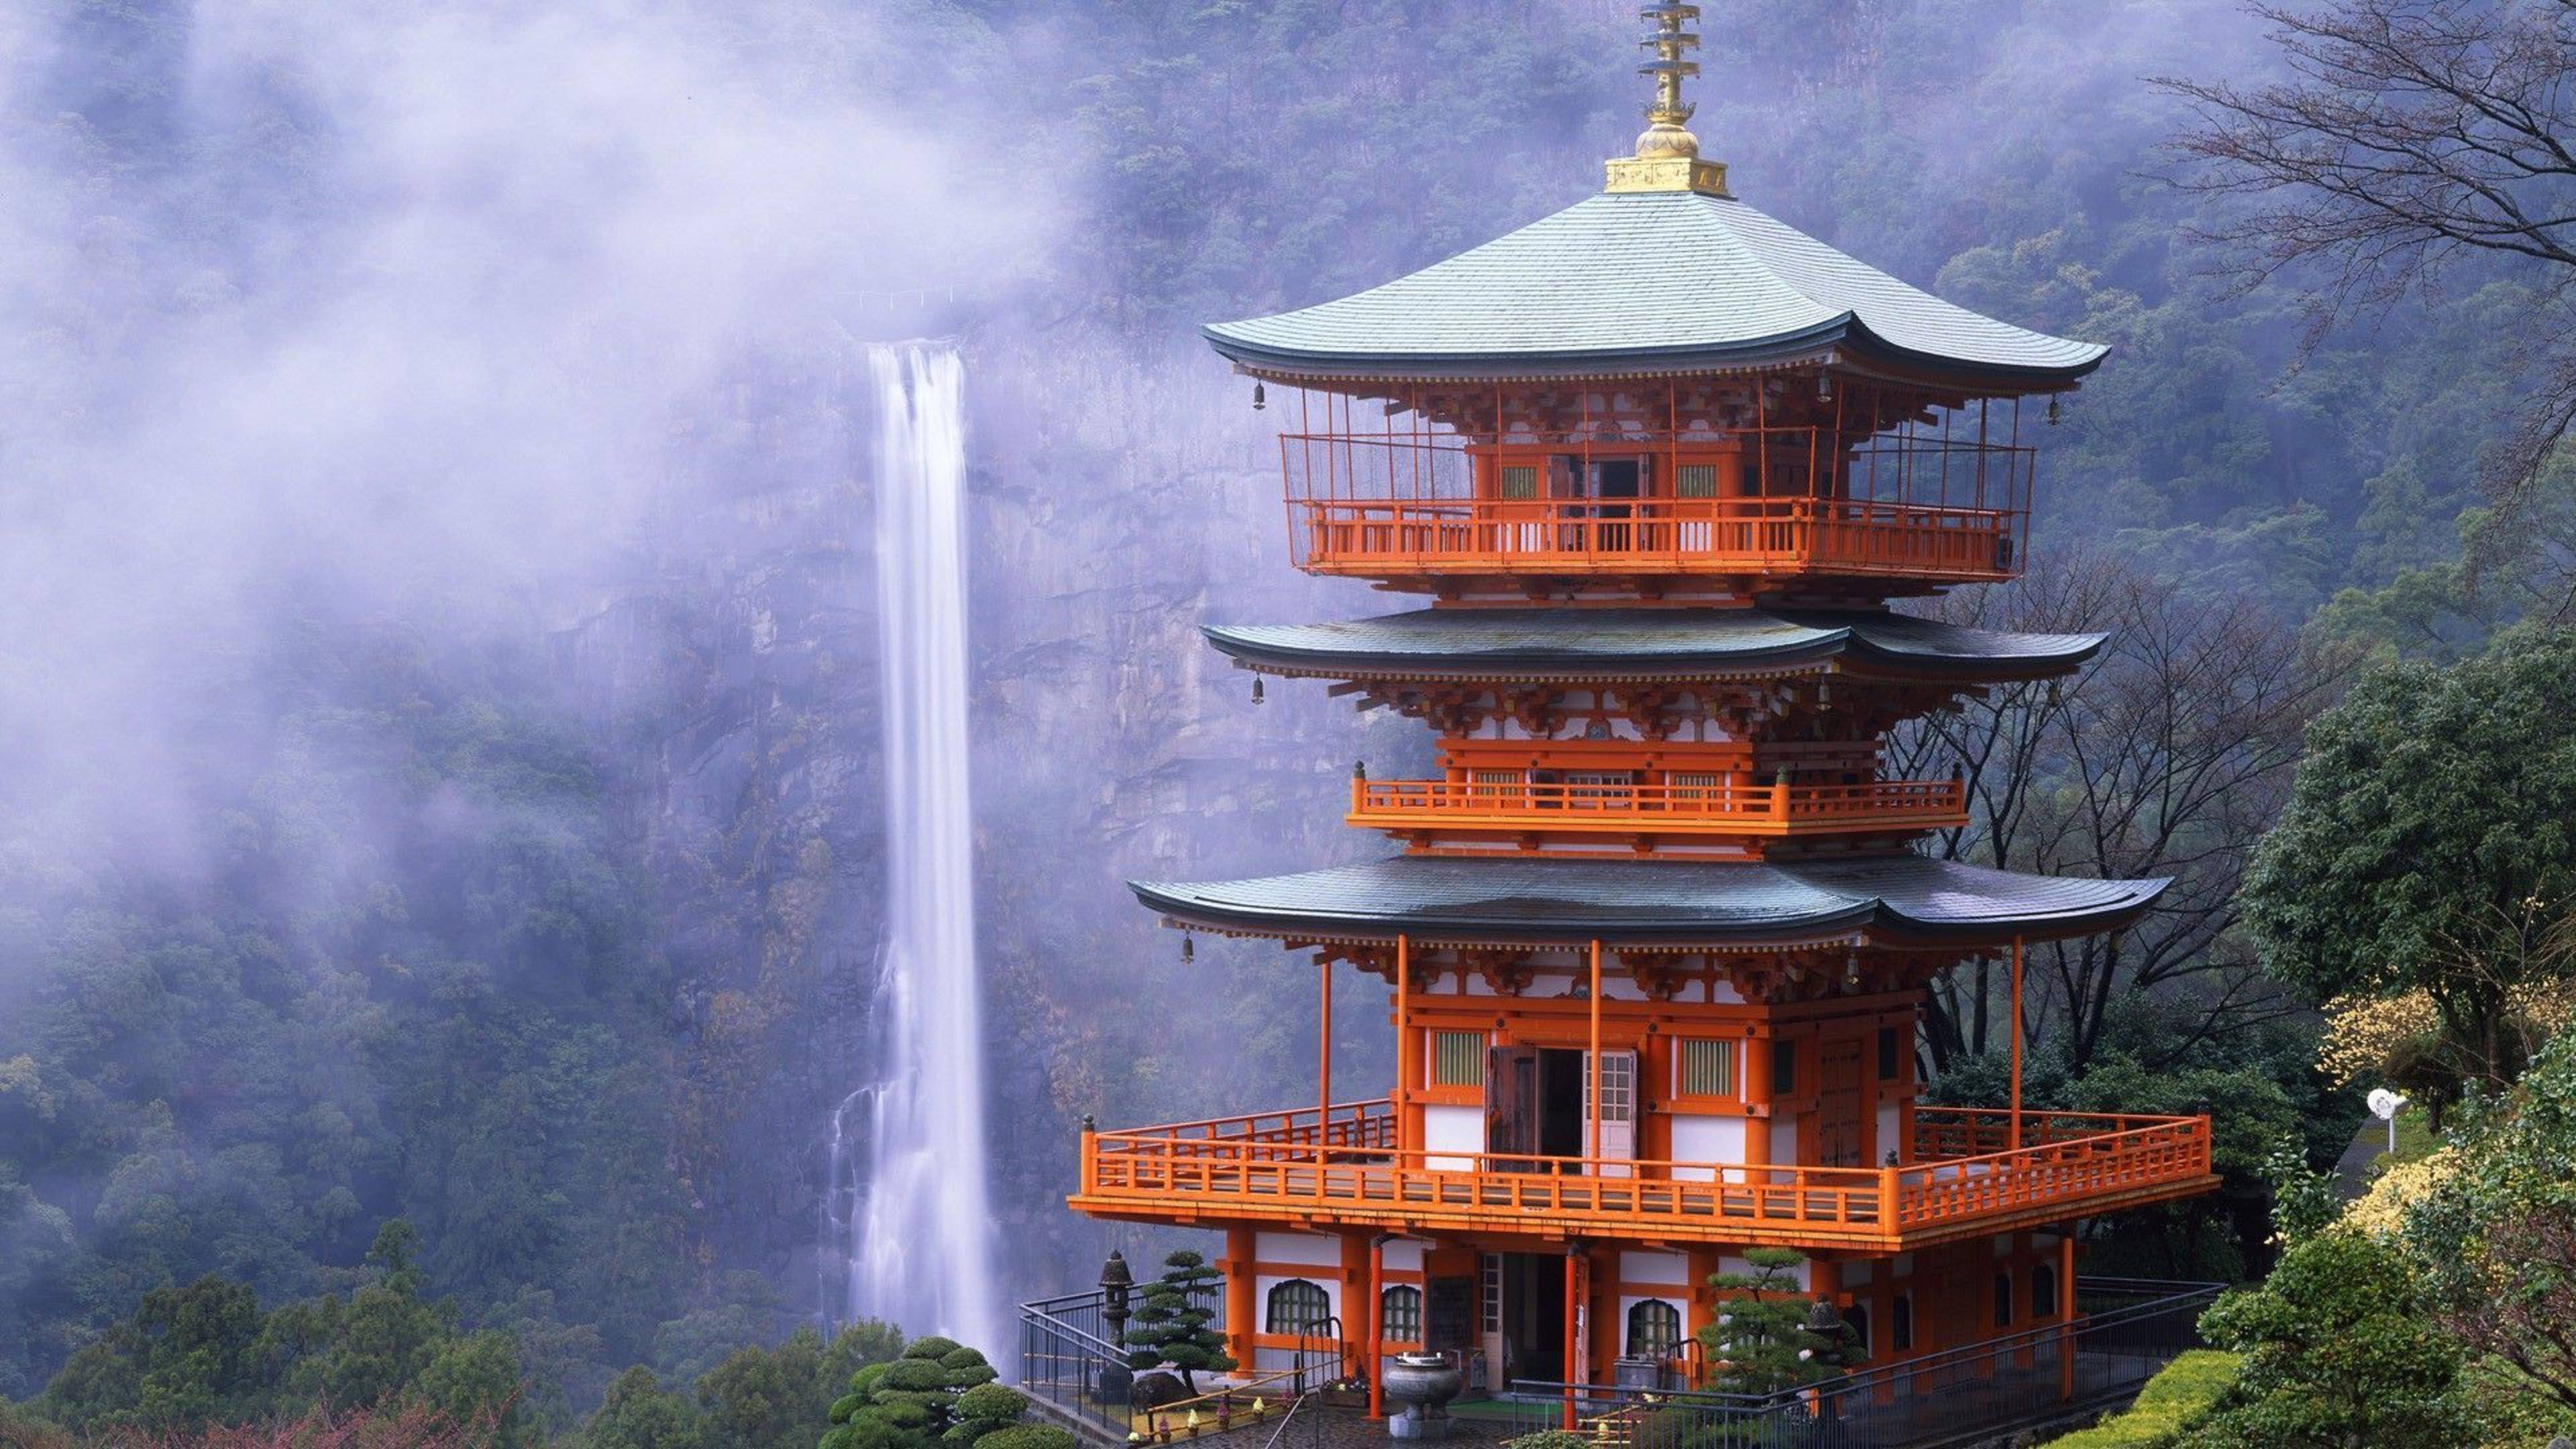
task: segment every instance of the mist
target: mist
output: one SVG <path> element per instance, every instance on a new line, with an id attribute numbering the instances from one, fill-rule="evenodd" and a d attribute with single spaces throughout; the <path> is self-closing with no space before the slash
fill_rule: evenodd
<path id="1" fill-rule="evenodd" d="M 1089 1281 L 1106 1249 L 1162 1246 L 1064 1213 L 1077 1122 L 1140 1123 L 1310 1100 L 1316 971 L 1267 943 L 1202 941 L 1189 968 L 1122 879 L 1228 878 L 1366 857 L 1382 846 L 1338 825 L 1353 760 L 1391 771 L 1428 752 L 1420 727 L 1275 681 L 1259 708 L 1196 626 L 1362 616 L 1408 603 L 1288 568 L 1274 431 L 1193 328 L 1368 286 L 1581 199 L 1638 129 L 1633 5 L 1551 0 L 1394 7 L 943 3 L 448 3 L 384 8 L 171 0 L 149 6 L 0 8 L 0 748 L 0 1251 L 1 1331 L 31 1338 L 0 1390 L 23 1395 L 149 1288 L 225 1271 L 278 1300 L 346 1280 L 383 1218 L 420 1224 L 434 1281 L 470 1318 L 554 1344 L 574 1410 L 628 1361 L 684 1382 L 714 1350 L 840 1317 L 819 1269 L 831 1109 L 870 1075 L 867 993 L 885 890 L 862 341 L 952 335 L 967 363 L 975 847 L 1001 1278 L 1021 1298 Z M 2104 376 L 2041 467 L 2057 516 L 2320 596 L 2341 580 L 2284 566 L 2233 512 L 2272 475 L 2233 461 L 2232 399 L 2173 400 L 2194 348 L 2277 356 L 2266 327 L 2208 301 L 2148 155 L 2175 118 L 2139 78 L 2236 67 L 2249 26 L 2222 0 L 1844 4 L 1712 6 L 1698 130 L 1746 199 L 1900 274 L 2031 325 L 2116 341 L 2157 386 Z M 1342 982 L 1336 1080 L 1377 1080 L 1389 1053 L 1374 987 Z M 2286 455 L 2331 429 L 2288 408 L 2264 418 Z M 2336 474 L 2337 526 L 2359 527 L 2371 467 Z"/>

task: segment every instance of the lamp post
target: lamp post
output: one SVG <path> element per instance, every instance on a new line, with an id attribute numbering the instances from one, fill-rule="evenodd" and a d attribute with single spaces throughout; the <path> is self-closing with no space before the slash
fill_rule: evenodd
<path id="1" fill-rule="evenodd" d="M 1117 1353 L 1102 1370 L 1096 1394 L 1097 1399 L 1104 1404 L 1123 1404 L 1129 1401 L 1132 1385 L 1132 1371 L 1124 1360 L 1124 1328 L 1130 1316 L 1130 1294 L 1134 1280 L 1121 1252 L 1113 1250 L 1104 1263 L 1098 1285 L 1102 1291 L 1102 1316 L 1106 1341 Z"/>
<path id="2" fill-rule="evenodd" d="M 2404 1096 L 2384 1087 L 2375 1089 L 2365 1098 L 2371 1112 L 2388 1124 L 2388 1152 L 2392 1154 L 2397 1150 L 2395 1117 L 2407 1100 Z"/>

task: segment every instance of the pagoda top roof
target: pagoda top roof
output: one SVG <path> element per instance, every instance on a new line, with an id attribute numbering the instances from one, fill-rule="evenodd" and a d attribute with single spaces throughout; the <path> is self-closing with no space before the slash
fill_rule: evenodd
<path id="1" fill-rule="evenodd" d="M 1433 608 L 1346 622 L 1275 626 L 1202 626 L 1213 646 L 1250 667 L 1274 673 L 1344 677 L 1380 673 L 1427 677 L 1661 677 L 1696 671 L 1727 674 L 1784 672 L 1843 658 L 1889 672 L 1986 679 L 2034 677 L 2071 671 L 2097 651 L 2107 635 L 2001 633 L 1884 611 L 1758 608 Z"/>
<path id="2" fill-rule="evenodd" d="M 1605 192 L 1450 259 L 1365 291 L 1302 309 L 1204 328 L 1215 349 L 1249 371 L 1284 379 L 1520 379 L 1683 374 L 1808 361 L 1839 352 L 1944 373 L 1981 375 L 2003 392 L 2059 389 L 2095 369 L 2107 348 L 2021 328 L 1955 305 L 1896 279 L 1728 195 L 1678 190 Z"/>
<path id="3" fill-rule="evenodd" d="M 1462 944 L 1602 941 L 1606 944 L 1788 946 L 1851 938 L 1891 943 L 1992 941 L 2013 936 L 2053 938 L 2111 930 L 2144 911 L 2169 880 L 2102 880 L 2042 876 L 1977 867 L 1909 852 L 1884 856 L 1757 862 L 1588 861 L 1557 858 L 1488 860 L 1408 855 L 1294 874 L 1212 883 L 1129 883 L 1140 900 L 1178 923 L 1216 931 L 1308 941 L 1387 940 L 1401 933 L 1423 941 Z"/>

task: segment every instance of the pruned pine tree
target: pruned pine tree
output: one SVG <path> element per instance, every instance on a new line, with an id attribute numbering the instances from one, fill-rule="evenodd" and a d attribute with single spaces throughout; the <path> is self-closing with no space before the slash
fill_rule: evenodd
<path id="1" fill-rule="evenodd" d="M 1223 1276 L 1194 1251 L 1179 1250 L 1166 1257 L 1164 1274 L 1144 1287 L 1142 1301 L 1125 1333 L 1129 1368 L 1139 1370 L 1168 1367 L 1176 1371 L 1192 1394 L 1199 1392 L 1194 1376 L 1197 1371 L 1228 1372 L 1238 1366 L 1226 1351 L 1225 1335 L 1211 1327 L 1215 1314 L 1209 1303 Z"/>
<path id="2" fill-rule="evenodd" d="M 1854 1353 L 1847 1328 L 1819 1331 L 1807 1324 L 1812 1305 L 1793 1273 L 1806 1257 L 1792 1249 L 1750 1248 L 1743 1256 L 1754 1272 L 1713 1274 L 1709 1283 L 1728 1296 L 1715 1320 L 1698 1334 L 1712 1369 L 1712 1388 L 1720 1392 L 1756 1396 L 1771 1395 L 1837 1375 L 1850 1363 Z"/>

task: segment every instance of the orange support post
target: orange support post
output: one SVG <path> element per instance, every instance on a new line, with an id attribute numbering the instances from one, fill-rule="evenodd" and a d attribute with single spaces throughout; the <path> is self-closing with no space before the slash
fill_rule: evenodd
<path id="1" fill-rule="evenodd" d="M 1580 1246 L 1569 1246 L 1565 1261 L 1565 1314 L 1563 1361 L 1567 1386 L 1564 1390 L 1561 1427 L 1570 1433 L 1577 1429 L 1577 1399 L 1574 1385 L 1581 1376 L 1583 1319 L 1582 1302 L 1585 1289 L 1583 1267 L 1586 1259 Z"/>
<path id="2" fill-rule="evenodd" d="M 1393 1098 L 1395 1113 L 1394 1133 L 1399 1150 L 1412 1146 L 1413 1133 L 1409 1130 L 1411 1113 L 1409 1105 L 1414 1079 L 1410 1066 L 1412 1059 L 1412 1035 L 1409 1020 L 1409 937 L 1399 934 L 1397 941 L 1396 970 L 1396 1044 L 1395 1061 L 1397 1076 Z"/>
<path id="3" fill-rule="evenodd" d="M 1387 1238 L 1381 1233 L 1370 1239 L 1368 1298 L 1363 1310 L 1367 1313 L 1366 1352 L 1366 1370 L 1368 1382 L 1367 1416 L 1371 1421 L 1384 1418 L 1381 1387 L 1383 1358 L 1384 1246 Z"/>
<path id="4" fill-rule="evenodd" d="M 1318 1072 L 1319 1087 L 1317 1141 L 1319 1146 L 1324 1145 L 1329 1136 L 1329 1115 L 1331 1102 L 1332 988 L 1332 962 L 1328 958 L 1320 963 L 1319 1063 Z"/>
<path id="5" fill-rule="evenodd" d="M 1245 1227 L 1227 1229 L 1227 1326 L 1228 1352 L 1246 1374 L 1256 1370 L 1255 1328 L 1255 1304 L 1257 1241 L 1255 1230 Z"/>
<path id="6" fill-rule="evenodd" d="M 2017 1152 L 2022 1145 L 2023 1083 L 2023 986 L 2024 952 L 2023 937 L 2015 936 L 2013 944 L 2010 997 L 2010 1110 L 2009 1147 Z"/>
<path id="7" fill-rule="evenodd" d="M 2061 1325 L 2059 1355 L 2061 1401 L 2071 1401 L 2075 1393 L 2076 1344 L 2074 1327 L 2076 1320 L 2075 1249 L 2076 1222 L 2069 1221 L 2059 1245 L 2058 1288 Z"/>

